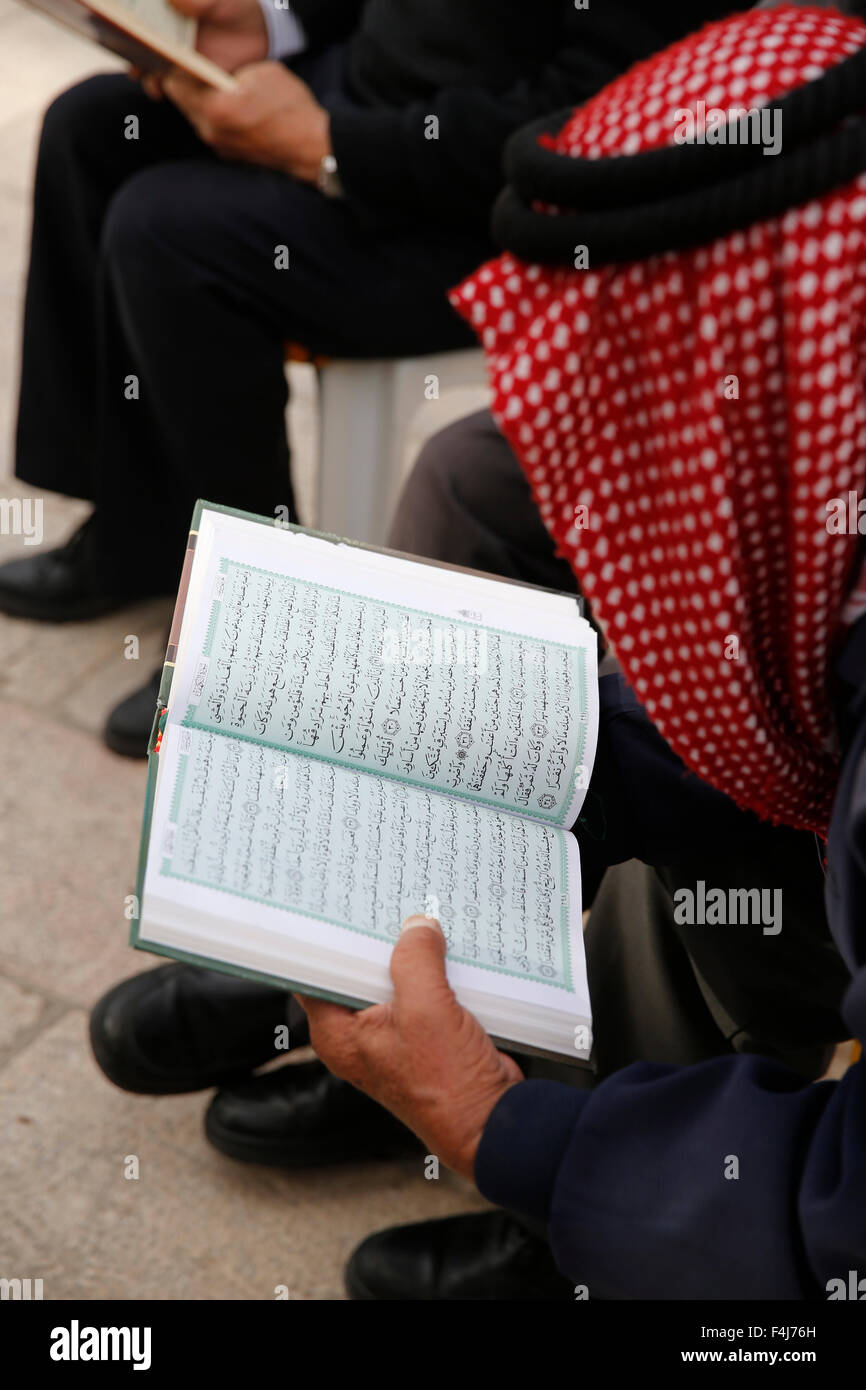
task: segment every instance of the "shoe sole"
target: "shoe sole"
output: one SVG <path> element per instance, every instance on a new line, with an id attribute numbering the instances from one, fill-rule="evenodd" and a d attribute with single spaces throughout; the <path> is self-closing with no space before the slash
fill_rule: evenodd
<path id="1" fill-rule="evenodd" d="M 347 1163 L 391 1161 L 412 1156 L 420 1149 L 420 1142 L 409 1138 L 404 1141 L 397 1137 L 390 1145 L 385 1141 L 360 1151 L 357 1145 L 347 1148 L 344 1136 L 336 1136 L 331 1140 L 319 1139 L 289 1144 L 283 1139 L 247 1139 L 221 1125 L 209 1108 L 205 1116 L 205 1135 L 210 1144 L 224 1155 L 238 1161 L 265 1166 L 284 1168 L 314 1168 L 336 1166 Z"/>

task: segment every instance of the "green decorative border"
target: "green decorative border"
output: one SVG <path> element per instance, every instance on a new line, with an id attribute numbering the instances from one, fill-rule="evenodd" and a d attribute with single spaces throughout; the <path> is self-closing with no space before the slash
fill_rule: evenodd
<path id="1" fill-rule="evenodd" d="M 218 619 L 221 607 L 221 600 L 213 600 L 211 615 L 202 649 L 202 655 L 210 659 Z"/>
<path id="2" fill-rule="evenodd" d="M 170 809 L 170 821 L 175 824 L 178 820 L 180 811 L 180 803 L 185 779 L 190 759 L 188 754 L 180 754 L 175 784 Z"/>
<path id="3" fill-rule="evenodd" d="M 573 994 L 573 976 L 568 917 L 572 888 L 564 837 L 565 832 L 561 832 L 559 839 L 561 888 L 560 895 L 566 902 L 560 901 L 560 927 L 564 982 L 549 979 L 538 973 L 523 972 L 505 967 L 487 964 L 459 955 L 448 954 L 448 959 L 496 974 L 503 975 L 520 980 L 530 980 L 548 987 L 561 989 Z M 392 941 L 389 936 L 311 911 L 302 911 L 243 890 L 224 887 L 173 870 L 169 859 L 163 858 L 160 873 L 164 876 L 256 903 L 297 916 L 311 918 L 387 944 Z M 524 819 L 516 815 L 514 819 Z"/>
<path id="4" fill-rule="evenodd" d="M 502 801 L 469 792 L 438 787 L 430 782 L 410 779 L 401 774 L 341 760 L 309 749 L 300 750 L 250 734 L 220 729 L 198 721 L 194 716 L 198 709 L 197 704 L 188 706 L 181 726 L 307 758 L 355 772 L 363 771 L 422 790 L 432 791 L 527 819 L 563 828 L 574 797 L 579 770 L 584 766 L 587 726 L 585 720 L 580 723 L 579 742 L 571 774 L 569 790 L 560 813 L 545 814 L 542 810 L 532 810 L 506 806 Z M 461 619 L 446 619 L 442 615 L 337 588 L 306 579 L 300 579 L 221 557 L 220 570 L 225 574 L 231 566 L 339 595 L 357 599 L 362 602 L 375 603 L 398 612 L 414 613 L 442 623 L 446 622 L 470 630 L 478 630 L 478 626 Z M 480 630 L 560 649 L 574 654 L 577 662 L 577 677 L 584 709 L 588 702 L 585 648 L 488 626 Z M 221 600 L 214 599 L 203 654 L 209 656 Z"/>

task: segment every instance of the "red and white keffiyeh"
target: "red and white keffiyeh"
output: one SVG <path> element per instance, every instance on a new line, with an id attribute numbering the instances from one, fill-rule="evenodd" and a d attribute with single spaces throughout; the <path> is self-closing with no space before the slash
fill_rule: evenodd
<path id="1" fill-rule="evenodd" d="M 452 301 L 474 326 L 487 352 L 496 419 L 522 462 L 546 525 L 569 560 L 631 683 L 661 733 L 689 767 L 740 805 L 776 822 L 824 832 L 839 771 L 827 674 L 857 556 L 858 534 L 827 528 L 831 501 L 866 494 L 866 180 L 864 175 L 846 188 L 699 249 L 596 270 L 581 271 L 527 265 L 507 254 L 483 267 L 453 292 Z M 866 23 L 828 10 L 795 7 L 746 13 L 713 25 L 634 68 L 576 111 L 552 147 L 594 158 L 674 143 L 674 112 L 698 105 L 726 109 L 757 106 L 811 80 L 866 43 Z"/>

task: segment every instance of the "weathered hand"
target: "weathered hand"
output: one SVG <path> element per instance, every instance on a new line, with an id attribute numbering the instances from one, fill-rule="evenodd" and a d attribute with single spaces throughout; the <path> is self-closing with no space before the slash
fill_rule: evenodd
<path id="1" fill-rule="evenodd" d="M 459 1004 L 445 976 L 446 942 L 438 923 L 427 917 L 409 917 L 391 957 L 394 1000 L 358 1012 L 305 996 L 298 996 L 309 1017 L 312 1046 L 332 1072 L 361 1089 L 403 1121 L 444 1164 L 471 1180 L 478 1146 L 489 1115 L 504 1092 L 523 1078 L 517 1063 L 498 1051 L 477 1020 Z"/>
<path id="2" fill-rule="evenodd" d="M 236 72 L 237 91 L 217 91 L 175 68 L 163 80 L 164 92 L 186 116 L 202 140 L 228 159 L 263 165 L 311 182 L 316 181 L 322 157 L 331 152 L 328 111 L 321 107 L 306 84 L 280 63 L 257 63 Z"/>

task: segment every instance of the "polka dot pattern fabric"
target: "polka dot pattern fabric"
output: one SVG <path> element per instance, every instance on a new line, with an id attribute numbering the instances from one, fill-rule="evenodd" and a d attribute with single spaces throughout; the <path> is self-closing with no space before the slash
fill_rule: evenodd
<path id="1" fill-rule="evenodd" d="M 507 254 L 481 268 L 451 294 L 454 304 L 475 328 L 487 353 L 497 421 L 522 462 L 544 521 L 576 574 L 642 703 L 667 741 L 691 769 L 742 806 L 778 823 L 825 832 L 838 768 L 826 671 L 858 549 L 858 534 L 828 529 L 828 505 L 866 484 L 866 176 L 852 185 L 700 249 L 607 268 L 572 270 L 527 265 Z M 865 23 L 827 10 L 796 7 L 747 13 L 710 26 L 633 69 L 579 109 L 553 143 L 561 151 L 595 157 L 673 144 L 678 111 L 757 106 L 815 78 L 866 43 Z"/>

